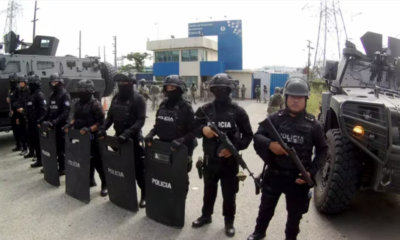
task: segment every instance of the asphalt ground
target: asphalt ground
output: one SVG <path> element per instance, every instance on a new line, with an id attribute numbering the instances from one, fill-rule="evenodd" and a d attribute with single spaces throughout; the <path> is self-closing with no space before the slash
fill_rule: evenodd
<path id="1" fill-rule="evenodd" d="M 138 240 L 147 239 L 151 240 L 160 239 L 194 240 L 201 239 L 211 240 L 216 239 L 226 239 L 222 211 L 222 195 L 220 189 L 216 201 L 212 223 L 200 229 L 192 229 L 191 222 L 201 215 L 203 191 L 203 182 L 199 179 L 195 167 L 190 174 L 190 188 L 186 202 L 185 227 L 181 229 L 176 229 L 159 224 L 146 217 L 145 210 L 141 209 L 136 213 L 131 213 L 112 204 L 107 197 L 100 197 L 100 181 L 96 173 L 98 187 L 91 188 L 91 202 L 86 204 L 65 195 L 65 177 L 61 177 L 61 186 L 57 188 L 46 183 L 38 169 L 30 169 L 31 160 L 24 159 L 17 154 L 10 152 L 14 145 L 12 133 L 0 133 L 0 240 L 23 240 L 32 239 L 45 240 L 82 239 L 133 239 Z M 343 240 L 347 239 L 356 240 L 374 240 L 378 239 L 391 240 L 400 239 L 400 196 L 363 192 L 356 197 L 350 209 L 345 213 L 335 216 L 327 216 L 319 214 L 312 203 L 308 214 L 304 215 L 301 225 L 301 232 L 298 239 L 319 240 Z M 236 235 L 233 239 L 245 239 L 254 229 L 256 219 L 260 202 L 260 195 L 256 196 L 252 180 L 248 178 L 244 183 L 240 183 L 240 189 L 237 195 Z M 275 212 L 275 215 L 269 226 L 266 239 L 271 240 L 284 239 L 284 232 L 287 214 L 285 206 L 285 199 L 282 195 Z M 248 100 L 238 103 L 247 110 L 254 131 L 266 115 L 267 105 Z M 250 169 L 255 173 L 259 173 L 263 164 L 261 160 L 255 153 L 252 142 L 248 149 L 243 151 L 243 155 Z M 148 117 L 144 129 L 145 135 L 153 127 L 156 111 L 152 111 L 148 102 Z M 194 161 L 202 154 L 201 141 L 194 154 Z M 195 110 L 200 105 L 196 103 Z M 108 134 L 113 134 L 111 129 Z"/>

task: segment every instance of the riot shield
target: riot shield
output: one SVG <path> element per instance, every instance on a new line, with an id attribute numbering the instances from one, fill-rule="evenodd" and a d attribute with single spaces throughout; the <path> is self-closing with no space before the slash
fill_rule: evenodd
<path id="1" fill-rule="evenodd" d="M 49 130 L 46 126 L 42 124 L 40 130 L 39 128 L 40 134 L 40 141 L 42 161 L 44 176 L 45 181 L 54 186 L 60 186 L 59 174 L 58 169 L 57 151 L 56 140 L 56 134 L 55 130 Z"/>
<path id="2" fill-rule="evenodd" d="M 131 139 L 127 143 L 123 144 L 118 143 L 117 138 L 108 136 L 104 139 L 99 141 L 102 155 L 103 162 L 107 183 L 109 198 L 111 202 L 120 207 L 133 212 L 138 212 L 138 204 L 136 186 L 135 161 L 134 160 L 134 145 Z"/>
<path id="3" fill-rule="evenodd" d="M 151 147 L 146 147 L 146 214 L 149 218 L 166 225 L 178 228 L 183 228 L 185 219 L 185 208 L 186 192 L 188 180 L 187 174 L 188 152 L 186 146 L 182 146 L 178 151 L 171 151 L 171 144 L 155 140 L 152 143 Z"/>
<path id="4" fill-rule="evenodd" d="M 83 135 L 77 130 L 68 130 L 68 134 L 66 135 L 65 148 L 65 155 L 66 163 L 65 161 L 66 183 L 66 194 L 81 201 L 85 203 L 90 203 L 90 189 L 89 185 L 90 171 L 91 143 L 91 135 L 87 134 Z"/>

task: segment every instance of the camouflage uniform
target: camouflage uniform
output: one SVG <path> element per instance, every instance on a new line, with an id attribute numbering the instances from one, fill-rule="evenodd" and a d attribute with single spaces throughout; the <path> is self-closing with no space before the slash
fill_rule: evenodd
<path id="1" fill-rule="evenodd" d="M 267 111 L 268 115 L 283 108 L 284 103 L 282 95 L 280 93 L 280 89 L 281 88 L 277 87 L 275 89 L 275 94 L 271 95 L 271 97 L 268 104 L 268 109 Z"/>
<path id="2" fill-rule="evenodd" d="M 247 90 L 244 85 L 242 85 L 241 92 L 241 96 L 242 100 L 246 100 L 245 99 L 246 90 Z"/>
<path id="3" fill-rule="evenodd" d="M 255 90 L 256 96 L 256 98 L 257 102 L 261 102 L 260 98 L 261 94 L 261 89 L 259 85 L 257 85 Z"/>
<path id="4" fill-rule="evenodd" d="M 197 88 L 194 83 L 193 83 L 190 89 L 191 91 L 192 103 L 196 104 L 196 96 Z"/>
<path id="5" fill-rule="evenodd" d="M 157 109 L 158 111 L 159 103 L 159 99 L 158 95 L 160 94 L 160 89 L 157 85 L 157 81 L 153 81 L 153 84 L 150 89 L 150 93 L 153 101 L 152 104 L 152 108 L 153 110 Z"/>
<path id="6" fill-rule="evenodd" d="M 204 100 L 205 102 L 209 101 L 209 93 L 210 93 L 208 88 L 208 84 L 206 83 L 204 83 Z"/>
<path id="7" fill-rule="evenodd" d="M 240 89 L 239 84 L 237 84 L 236 87 L 236 97 L 239 101 L 240 97 L 239 95 Z"/>

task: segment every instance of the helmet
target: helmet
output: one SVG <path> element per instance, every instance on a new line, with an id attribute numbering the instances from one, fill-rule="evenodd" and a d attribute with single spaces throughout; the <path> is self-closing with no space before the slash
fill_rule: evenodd
<path id="1" fill-rule="evenodd" d="M 231 91 L 233 86 L 234 86 L 232 77 L 229 75 L 225 73 L 218 73 L 220 74 L 216 74 L 211 80 L 209 85 L 210 91 L 212 91 L 211 89 L 215 87 L 228 87 Z"/>
<path id="2" fill-rule="evenodd" d="M 184 80 L 178 75 L 170 75 L 165 78 L 163 85 L 163 89 L 165 89 L 166 86 L 170 85 L 175 86 L 181 89 L 182 92 L 185 92 L 186 90 L 186 84 Z"/>
<path id="3" fill-rule="evenodd" d="M 153 84 L 157 84 L 157 80 L 153 80 Z"/>
<path id="4" fill-rule="evenodd" d="M 39 86 L 41 86 L 42 82 L 40 77 L 37 75 L 30 75 L 28 78 L 28 84 L 35 84 Z"/>
<path id="5" fill-rule="evenodd" d="M 129 73 L 118 73 L 120 74 L 116 74 L 113 79 L 116 82 L 133 82 L 135 85 L 136 81 L 136 80 L 135 76 Z"/>
<path id="6" fill-rule="evenodd" d="M 28 82 L 28 77 L 25 75 L 21 75 L 17 76 L 17 77 L 16 81 L 21 82 L 29 83 Z"/>
<path id="7" fill-rule="evenodd" d="M 86 91 L 90 93 L 94 93 L 95 91 L 95 89 L 93 81 L 88 79 L 83 79 L 79 81 L 77 85 L 77 88 L 79 92 Z"/>
<path id="8" fill-rule="evenodd" d="M 289 79 L 286 83 L 284 89 L 284 95 L 287 96 L 303 96 L 308 98 L 309 96 L 309 87 L 308 85 L 303 79 L 294 77 L 295 78 L 289 78 Z"/>
<path id="9" fill-rule="evenodd" d="M 50 77 L 50 82 L 54 81 L 58 81 L 62 83 L 63 85 L 64 81 L 59 73 L 53 73 Z"/>
<path id="10" fill-rule="evenodd" d="M 13 73 L 9 75 L 9 81 L 14 82 L 18 80 L 18 77 L 16 73 Z"/>
<path id="11" fill-rule="evenodd" d="M 145 84 L 146 82 L 146 80 L 144 79 L 142 79 L 138 82 L 141 84 Z"/>
<path id="12" fill-rule="evenodd" d="M 280 93 L 281 89 L 282 88 L 276 87 L 275 86 L 274 92 L 276 93 Z"/>

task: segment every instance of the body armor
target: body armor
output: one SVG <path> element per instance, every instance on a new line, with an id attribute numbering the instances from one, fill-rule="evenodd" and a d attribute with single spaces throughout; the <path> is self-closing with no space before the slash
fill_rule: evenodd
<path id="1" fill-rule="evenodd" d="M 156 118 L 157 134 L 161 140 L 166 142 L 170 142 L 181 137 L 182 133 L 182 125 L 180 121 L 179 116 L 180 109 L 184 104 L 188 104 L 186 100 L 182 100 L 176 103 L 173 109 L 167 107 L 167 102 L 165 99 L 161 104 L 158 112 Z"/>
<path id="2" fill-rule="evenodd" d="M 93 105 L 97 100 L 93 99 L 86 103 L 77 102 L 75 106 L 74 119 L 74 129 L 79 130 L 85 127 L 89 128 L 95 124 L 96 123 L 93 117 L 93 114 L 91 114 L 91 110 Z"/>
<path id="3" fill-rule="evenodd" d="M 63 101 L 64 98 L 62 97 L 68 92 L 64 89 L 60 91 L 51 95 L 49 101 L 49 110 L 50 108 L 49 116 L 49 120 L 51 121 L 55 119 L 61 114 L 63 113 L 61 106 L 65 104 Z"/>
<path id="4" fill-rule="evenodd" d="M 135 98 L 134 94 L 138 94 L 134 92 L 133 92 L 131 97 L 127 100 L 123 101 L 116 95 L 111 104 L 111 109 L 113 118 L 114 128 L 117 136 L 118 135 L 122 133 L 122 132 L 133 125 L 136 120 L 137 119 L 133 119 L 133 115 L 131 112 L 132 108 L 135 102 Z M 133 107 L 133 109 L 135 112 L 136 110 Z"/>

